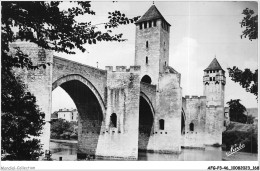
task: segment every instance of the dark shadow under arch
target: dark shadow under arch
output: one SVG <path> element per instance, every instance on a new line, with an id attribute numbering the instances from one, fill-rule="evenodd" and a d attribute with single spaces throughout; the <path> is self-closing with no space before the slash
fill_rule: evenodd
<path id="1" fill-rule="evenodd" d="M 77 150 L 78 158 L 84 158 L 88 155 L 95 155 L 96 150 L 102 124 L 104 118 L 103 105 L 99 98 L 96 92 L 93 92 L 94 87 L 88 87 L 92 86 L 86 83 L 86 79 L 84 82 L 80 77 L 75 76 L 73 77 L 65 77 L 58 80 L 53 84 L 54 90 L 58 85 L 65 90 L 74 102 L 77 108 L 79 113 L 78 118 L 78 148 Z"/>
<path id="2" fill-rule="evenodd" d="M 153 110 L 151 106 L 147 100 L 141 94 L 140 98 L 139 115 L 139 128 L 138 145 L 138 150 L 141 151 L 147 151 L 147 148 L 149 141 L 150 136 L 152 132 L 153 124 L 154 121 Z"/>
<path id="3" fill-rule="evenodd" d="M 146 84 L 151 84 L 152 81 L 150 76 L 146 75 L 144 75 L 141 80 L 141 82 L 148 83 Z"/>

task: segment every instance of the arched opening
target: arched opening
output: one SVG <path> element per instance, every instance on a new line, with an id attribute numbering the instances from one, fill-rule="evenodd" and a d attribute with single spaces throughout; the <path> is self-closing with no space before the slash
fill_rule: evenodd
<path id="1" fill-rule="evenodd" d="M 141 82 L 148 83 L 146 84 L 151 84 L 152 80 L 151 79 L 148 75 L 146 75 L 142 77 Z"/>
<path id="2" fill-rule="evenodd" d="M 150 136 L 152 132 L 153 122 L 154 118 L 153 116 L 153 112 L 151 106 L 150 106 L 148 101 L 142 96 L 140 96 L 139 116 L 139 133 L 138 146 L 138 150 L 141 151 L 146 151 L 149 141 Z"/>
<path id="3" fill-rule="evenodd" d="M 110 127 L 115 128 L 117 127 L 117 116 L 114 112 L 112 115 L 111 113 L 110 120 Z"/>
<path id="4" fill-rule="evenodd" d="M 78 111 L 78 141 L 77 154 L 78 158 L 84 158 L 88 155 L 94 156 L 96 151 L 98 141 L 102 124 L 103 118 L 104 118 L 103 113 L 102 103 L 100 103 L 100 98 L 93 92 L 94 86 L 90 87 L 89 85 L 92 84 L 85 79 L 84 83 L 83 82 L 84 77 L 72 75 L 74 76 L 68 76 L 60 79 L 53 83 L 53 90 L 59 86 L 69 95 L 75 104 Z M 88 82 L 88 86 L 85 82 Z"/>
<path id="5" fill-rule="evenodd" d="M 164 130 L 164 125 L 165 123 L 163 119 L 160 119 L 159 122 L 159 128 L 160 130 Z"/>
<path id="6" fill-rule="evenodd" d="M 194 131 L 194 124 L 192 123 L 190 123 L 189 128 L 190 131 Z"/>

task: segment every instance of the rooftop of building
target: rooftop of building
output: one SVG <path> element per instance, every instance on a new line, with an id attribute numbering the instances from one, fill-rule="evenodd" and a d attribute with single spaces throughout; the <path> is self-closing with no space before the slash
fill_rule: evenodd
<path id="1" fill-rule="evenodd" d="M 214 58 L 210 64 L 204 71 L 213 70 L 223 70 L 224 71 L 220 65 L 216 58 Z"/>
<path id="2" fill-rule="evenodd" d="M 149 21 L 153 20 L 160 19 L 164 20 L 169 26 L 171 26 L 165 19 L 159 11 L 155 5 L 152 5 L 148 10 L 136 23 L 137 24 L 141 23 L 142 22 Z"/>
<path id="3" fill-rule="evenodd" d="M 179 74 L 175 69 L 170 66 L 167 66 L 167 68 L 169 72 L 170 73 Z"/>

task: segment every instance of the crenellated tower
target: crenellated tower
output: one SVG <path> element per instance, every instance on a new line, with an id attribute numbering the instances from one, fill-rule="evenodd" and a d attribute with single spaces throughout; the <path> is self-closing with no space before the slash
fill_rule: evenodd
<path id="1" fill-rule="evenodd" d="M 136 31 L 135 54 L 135 65 L 141 65 L 141 71 L 142 81 L 147 83 L 151 83 L 157 85 L 158 83 L 160 73 L 163 73 L 168 65 L 169 61 L 169 45 L 170 25 L 164 18 L 154 4 L 148 10 L 136 23 Z"/>
<path id="2" fill-rule="evenodd" d="M 224 103 L 225 85 L 226 83 L 225 72 L 222 68 L 218 62 L 216 58 L 214 58 L 212 62 L 210 64 L 204 71 L 203 84 L 204 82 L 204 96 L 206 96 L 206 108 L 205 135 L 205 144 L 210 145 L 218 144 L 222 144 L 222 131 L 225 125 L 224 124 Z"/>
<path id="3" fill-rule="evenodd" d="M 207 98 L 207 105 L 222 106 L 224 106 L 224 96 L 226 80 L 225 76 L 225 72 L 222 68 L 218 62 L 216 58 L 214 58 L 212 62 L 210 64 L 204 71 L 203 84 L 204 82 L 204 96 L 208 97 Z"/>

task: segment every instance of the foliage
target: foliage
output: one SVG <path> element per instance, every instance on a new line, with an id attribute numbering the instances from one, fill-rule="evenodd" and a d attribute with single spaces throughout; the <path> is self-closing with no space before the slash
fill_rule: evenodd
<path id="1" fill-rule="evenodd" d="M 237 82 L 244 88 L 245 88 L 247 92 L 249 92 L 253 94 L 258 98 L 258 69 L 253 72 L 249 69 L 247 69 L 247 68 L 243 71 L 239 69 L 235 66 L 232 67 L 234 68 L 228 68 L 229 76 L 230 78 L 231 76 L 232 81 Z M 251 41 L 254 39 L 258 39 L 258 15 L 254 15 L 254 11 L 250 9 L 247 8 L 243 10 L 242 14 L 244 14 L 245 15 L 241 22 L 240 21 L 241 27 L 245 27 L 245 31 L 244 29 L 241 36 L 241 38 L 245 37 L 244 38 L 248 37 Z"/>
<path id="2" fill-rule="evenodd" d="M 106 32 L 102 32 L 98 30 L 98 27 L 90 22 L 77 22 L 75 17 L 86 14 L 95 15 L 95 12 L 91 8 L 90 2 L 82 1 L 71 2 L 71 7 L 66 10 L 60 10 L 59 6 L 64 2 L 56 1 L 45 2 L 41 1 L 2 1 L 2 25 L 4 25 L 4 29 L 8 34 L 11 37 L 15 39 L 28 40 L 37 44 L 41 47 L 59 52 L 63 52 L 71 54 L 76 53 L 72 49 L 78 48 L 84 53 L 86 49 L 82 46 L 85 44 L 95 44 L 99 41 L 126 41 L 122 38 L 122 34 L 117 34 L 113 35 L 110 28 L 115 28 L 123 24 L 127 24 L 135 22 L 140 17 L 135 17 L 130 19 L 119 11 L 111 12 L 107 15 L 109 20 L 107 23 L 102 23 L 106 29 Z M 19 29 L 18 35 L 14 36 L 11 27 L 18 27 Z"/>
<path id="3" fill-rule="evenodd" d="M 258 152 L 258 148 L 257 133 L 254 132 L 254 130 L 251 130 L 247 132 L 235 131 L 226 131 L 222 133 L 222 143 L 226 145 L 226 149 L 229 150 L 230 150 L 231 146 L 233 146 L 236 144 L 244 144 L 245 146 L 246 147 L 239 151 L 242 151 L 247 152 L 256 153 Z"/>
<path id="4" fill-rule="evenodd" d="M 2 97 L 1 103 L 2 107 L 2 120 L 1 149 L 12 155 L 11 159 L 24 160 L 33 160 L 37 156 L 41 154 L 39 140 L 33 139 L 29 139 L 29 137 L 40 135 L 43 123 L 44 114 L 40 112 L 37 105 L 35 104 L 36 100 L 34 96 L 28 92 L 20 78 L 17 78 L 12 70 L 15 67 L 29 69 L 37 69 L 40 67 L 46 68 L 46 64 L 37 64 L 33 65 L 29 56 L 25 54 L 18 48 L 15 55 L 10 54 L 9 44 L 16 41 L 17 39 L 29 41 L 35 43 L 40 47 L 58 52 L 64 52 L 70 54 L 75 54 L 74 48 L 78 48 L 83 52 L 87 51 L 82 45 L 89 44 L 95 44 L 100 41 L 126 41 L 122 38 L 122 34 L 112 34 L 111 28 L 115 28 L 120 25 L 132 23 L 138 19 L 138 17 L 128 18 L 119 11 L 112 12 L 108 14 L 108 22 L 103 24 L 106 31 L 104 32 L 99 31 L 98 27 L 88 22 L 77 22 L 76 17 L 86 14 L 95 15 L 95 13 L 91 8 L 90 2 L 70 2 L 71 6 L 67 10 L 62 10 L 58 7 L 64 2 L 56 1 L 51 1 L 47 2 L 39 1 L 1 1 L 1 9 L 1 45 Z M 17 34 L 13 33 L 16 28 L 18 30 Z"/>
<path id="5" fill-rule="evenodd" d="M 58 120 L 52 123 L 51 126 L 51 132 L 54 133 L 58 134 L 59 135 L 63 134 L 65 132 L 73 132 L 73 128 L 72 128 L 70 123 L 67 121 L 63 119 L 58 119 Z"/>
<path id="6" fill-rule="evenodd" d="M 230 111 L 230 121 L 240 122 L 242 123 L 246 123 L 247 121 L 247 116 L 243 113 L 247 110 L 246 109 L 240 102 L 242 100 L 238 99 L 234 99 L 234 100 L 231 99 L 227 104 L 229 105 Z"/>
<path id="7" fill-rule="evenodd" d="M 247 118 L 247 122 L 245 123 L 249 124 L 253 124 L 254 122 L 255 117 L 251 116 L 253 115 L 248 115 Z"/>
<path id="8" fill-rule="evenodd" d="M 242 14 L 244 14 L 245 15 L 242 21 L 240 22 L 241 26 L 241 27 L 245 27 L 245 31 L 244 29 L 241 36 L 241 38 L 245 37 L 244 38 L 248 37 L 250 41 L 251 40 L 252 42 L 252 39 L 257 39 L 258 37 L 258 15 L 254 15 L 254 11 L 250 9 L 247 8 L 243 10 Z"/>
<path id="9" fill-rule="evenodd" d="M 63 119 L 58 119 L 58 120 L 51 123 L 51 138 L 68 138 L 72 136 L 74 136 L 74 139 L 77 135 L 77 131 L 74 131 L 75 122 L 69 122 Z"/>
<path id="10" fill-rule="evenodd" d="M 11 70 L 5 69 L 4 70 L 2 66 L 2 75 L 1 80 L 2 84 L 1 105 L 1 123 L 2 127 L 1 132 L 1 150 L 5 151 L 6 153 L 10 154 L 8 160 L 34 160 L 41 154 L 40 150 L 41 146 L 38 139 L 32 138 L 40 135 L 43 124 L 44 113 L 41 112 L 36 104 L 36 99 L 31 93 L 24 91 L 24 86 L 20 79 L 15 77 Z"/>
<path id="11" fill-rule="evenodd" d="M 239 69 L 235 66 L 231 69 L 232 68 L 228 68 L 229 73 L 229 77 L 231 77 L 231 80 L 235 82 L 238 82 L 242 87 L 246 89 L 246 91 L 251 93 L 258 97 L 258 69 L 253 73 L 250 69 L 246 69 L 243 71 Z"/>

